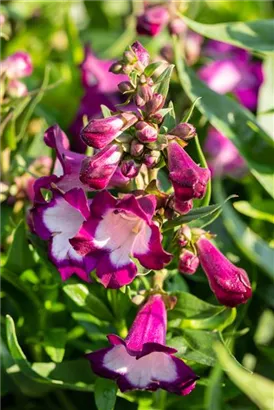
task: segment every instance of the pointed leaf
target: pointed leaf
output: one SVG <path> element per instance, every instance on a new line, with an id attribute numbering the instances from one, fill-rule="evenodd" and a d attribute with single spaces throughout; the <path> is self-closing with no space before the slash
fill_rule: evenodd
<path id="1" fill-rule="evenodd" d="M 116 400 L 117 386 L 115 382 L 114 381 L 103 378 L 97 378 L 95 384 L 95 389 L 94 393 L 95 397 L 95 402 L 98 410 L 113 410 L 115 405 Z"/>

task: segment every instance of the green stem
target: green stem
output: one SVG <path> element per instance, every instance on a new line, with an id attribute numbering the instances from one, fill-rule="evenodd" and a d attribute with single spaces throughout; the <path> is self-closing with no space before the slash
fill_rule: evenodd
<path id="1" fill-rule="evenodd" d="M 195 139 L 196 148 L 198 153 L 199 159 L 201 164 L 204 168 L 208 168 L 208 166 L 204 155 L 197 135 L 196 135 L 194 139 Z M 206 194 L 202 201 L 201 200 L 200 206 L 208 206 L 210 202 L 211 198 L 211 194 L 212 190 L 211 185 L 211 179 L 210 177 L 207 186 Z"/>

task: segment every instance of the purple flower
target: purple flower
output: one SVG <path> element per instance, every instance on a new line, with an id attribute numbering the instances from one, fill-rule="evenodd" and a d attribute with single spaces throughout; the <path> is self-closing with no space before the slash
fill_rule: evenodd
<path id="1" fill-rule="evenodd" d="M 186 249 L 183 249 L 179 257 L 179 271 L 182 273 L 191 275 L 195 273 L 199 265 L 199 258 L 192 252 Z"/>
<path id="2" fill-rule="evenodd" d="M 169 20 L 169 13 L 166 7 L 158 6 L 153 6 L 151 7 L 146 7 L 144 13 L 138 17 L 137 21 L 137 25 L 136 29 L 138 34 L 143 35 L 147 35 L 153 37 L 159 34 L 167 24 Z"/>
<path id="3" fill-rule="evenodd" d="M 33 68 L 31 58 L 29 54 L 25 52 L 19 51 L 18 51 L 8 57 L 0 63 L 0 71 L 1 75 L 4 73 L 8 79 L 15 79 L 22 78 L 28 76 L 32 74 Z"/>
<path id="4" fill-rule="evenodd" d="M 88 186 L 83 185 L 79 178 L 82 161 L 87 157 L 82 154 L 77 153 L 70 151 L 69 141 L 66 135 L 60 128 L 58 125 L 54 125 L 46 130 L 44 137 L 45 144 L 56 150 L 57 161 L 56 161 L 54 169 L 54 173 L 58 178 L 56 184 L 59 189 L 66 192 L 73 188 L 81 188 L 87 190 Z"/>
<path id="5" fill-rule="evenodd" d="M 252 61 L 248 52 L 239 48 L 216 41 L 209 41 L 205 48 L 205 54 L 213 58 L 214 60 L 200 69 L 198 73 L 201 79 L 206 82 L 208 86 L 218 93 L 224 94 L 230 92 L 236 95 L 240 103 L 250 110 L 255 110 L 257 106 L 259 88 L 263 81 L 262 63 L 259 61 Z"/>
<path id="6" fill-rule="evenodd" d="M 157 138 L 158 133 L 156 128 L 150 124 L 144 121 L 140 121 L 135 125 L 136 131 L 136 137 L 143 143 L 149 143 L 154 142 L 158 139 Z"/>
<path id="7" fill-rule="evenodd" d="M 242 177 L 247 170 L 247 167 L 244 159 L 240 155 L 237 149 L 231 141 L 217 130 L 210 126 L 207 137 L 205 141 L 204 148 L 205 152 L 208 153 L 208 164 L 210 169 L 213 176 L 217 176 L 228 175 L 236 177 Z"/>
<path id="8" fill-rule="evenodd" d="M 125 112 L 120 114 L 106 118 L 96 119 L 90 121 L 85 128 L 81 131 L 81 137 L 86 144 L 95 148 L 103 148 L 111 142 L 121 134 L 125 130 L 131 126 L 137 121 L 137 117 L 133 113 L 129 112 Z"/>
<path id="9" fill-rule="evenodd" d="M 101 190 L 107 187 L 121 159 L 123 151 L 122 147 L 116 144 L 107 146 L 92 157 L 86 157 L 83 161 L 81 165 L 80 180 L 83 184 L 87 185 L 91 188 L 97 190 Z"/>
<path id="10" fill-rule="evenodd" d="M 208 278 L 210 286 L 219 302 L 227 306 L 232 307 L 242 303 L 246 303 L 252 294 L 251 286 L 246 271 L 235 266 L 206 238 L 203 236 L 196 242 L 200 263 Z"/>
<path id="11" fill-rule="evenodd" d="M 221 94 L 224 94 L 229 92 L 233 92 L 238 85 L 242 80 L 242 72 L 240 67 L 231 60 L 222 60 L 220 61 L 214 61 L 203 67 L 199 70 L 199 75 L 201 79 L 207 84 L 209 88 Z"/>
<path id="12" fill-rule="evenodd" d="M 187 214 L 193 207 L 193 203 L 192 199 L 185 201 L 186 200 L 182 200 L 175 195 L 174 199 L 173 200 L 173 209 L 179 213 L 183 215 Z"/>
<path id="13" fill-rule="evenodd" d="M 96 57 L 91 48 L 87 44 L 85 47 L 85 55 L 84 60 L 80 66 L 81 70 L 82 83 L 85 91 L 85 93 L 81 100 L 79 108 L 75 119 L 70 127 L 70 131 L 74 137 L 73 143 L 72 144 L 73 148 L 79 152 L 85 152 L 86 146 L 79 137 L 80 132 L 83 126 L 83 117 L 86 116 L 90 119 L 101 115 L 101 105 L 106 105 L 110 110 L 115 110 L 115 104 L 123 103 L 123 101 L 118 92 L 118 84 L 122 81 L 128 80 L 125 75 L 115 75 L 108 70 L 113 63 L 113 60 L 102 60 Z"/>
<path id="14" fill-rule="evenodd" d="M 89 281 L 89 274 L 93 269 L 94 265 L 94 261 L 90 256 L 85 257 L 81 256 L 74 250 L 69 241 L 72 238 L 76 235 L 83 223 L 89 216 L 89 210 L 87 200 L 84 191 L 80 189 L 73 189 L 64 194 L 54 188 L 52 190 L 50 185 L 56 176 L 40 178 L 34 185 L 35 195 L 34 206 L 31 211 L 32 226 L 35 233 L 41 238 L 49 241 L 49 256 L 51 260 L 56 266 L 61 275 L 62 280 L 66 280 L 74 273 L 85 281 Z M 51 189 L 52 194 L 52 199 L 48 202 L 44 199 L 41 193 L 41 188 Z"/>
<path id="15" fill-rule="evenodd" d="M 105 287 L 114 288 L 118 288 L 132 282 L 137 273 L 137 268 L 131 257 L 137 258 L 144 267 L 150 269 L 162 269 L 166 264 L 170 262 L 172 255 L 164 251 L 161 245 L 161 235 L 158 227 L 152 219 L 156 206 L 156 198 L 152 195 L 137 198 L 130 194 L 121 199 L 116 199 L 107 192 L 103 191 L 96 194 L 91 204 L 90 211 L 90 216 L 78 233 L 70 242 L 78 253 L 83 256 L 90 255 L 96 259 L 96 273 Z"/>
<path id="16" fill-rule="evenodd" d="M 173 140 L 169 142 L 168 149 L 168 159 L 169 177 L 172 183 L 175 193 L 175 197 L 180 201 L 187 201 L 196 198 L 201 199 L 205 195 L 207 183 L 210 177 L 210 171 L 207 169 L 199 167 L 186 152 L 177 142 Z"/>
<path id="17" fill-rule="evenodd" d="M 176 349 L 166 346 L 165 341 L 166 337 L 167 317 L 165 305 L 160 295 L 152 295 L 139 311 L 125 340 L 115 335 L 107 336 L 111 346 L 91 353 L 86 356 L 90 362 L 92 370 L 99 376 L 116 380 L 119 387 L 122 392 L 130 390 L 149 390 L 154 391 L 160 388 L 179 395 L 185 395 L 190 393 L 195 387 L 195 382 L 198 378 L 192 370 L 180 359 L 173 355 L 178 351 Z"/>

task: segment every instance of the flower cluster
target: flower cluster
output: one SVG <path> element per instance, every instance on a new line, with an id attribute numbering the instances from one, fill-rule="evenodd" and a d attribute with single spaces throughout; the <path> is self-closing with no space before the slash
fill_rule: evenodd
<path id="1" fill-rule="evenodd" d="M 110 72 L 128 77 L 117 84 L 119 89 L 128 99 L 121 109 L 105 111 L 105 118 L 90 119 L 81 131 L 80 136 L 83 143 L 89 147 L 88 154 L 72 151 L 67 137 L 57 124 L 46 130 L 44 137 L 45 144 L 55 150 L 56 158 L 52 175 L 39 178 L 34 185 L 33 206 L 28 217 L 31 230 L 48 244 L 49 258 L 57 266 L 63 281 L 75 274 L 82 280 L 91 282 L 91 275 L 106 288 L 116 289 L 130 284 L 139 273 L 139 265 L 149 270 L 160 271 L 170 263 L 176 252 L 170 253 L 163 248 L 162 224 L 168 220 L 187 213 L 192 209 L 194 200 L 200 200 L 205 196 L 211 171 L 196 164 L 185 149 L 196 133 L 194 126 L 185 122 L 168 126 L 165 117 L 170 112 L 170 108 L 165 108 L 165 95 L 159 92 L 159 84 L 170 68 L 163 68 L 161 75 L 157 75 L 158 64 L 151 64 L 148 52 L 138 41 L 123 53 L 122 59 L 112 63 Z M 93 371 L 100 376 L 115 379 L 121 390 L 142 389 L 155 390 L 160 388 L 179 394 L 188 394 L 195 386 L 196 375 L 183 361 L 175 356 L 176 350 L 165 345 L 166 325 L 166 295 L 162 288 L 156 286 L 147 294 L 148 300 L 140 310 L 125 341 L 114 335 L 109 336 L 110 347 L 88 354 Z M 200 262 L 208 277 L 211 288 L 221 303 L 232 306 L 245 302 L 252 294 L 246 273 L 229 262 L 207 239 L 208 234 L 203 231 L 192 231 L 186 226 L 174 233 L 180 248 L 179 270 L 188 274 L 194 274 Z M 167 174 L 171 188 L 168 193 L 162 192 L 158 186 L 160 170 Z M 83 81 L 88 83 L 92 81 L 88 75 L 83 75 Z"/>
<path id="2" fill-rule="evenodd" d="M 26 86 L 20 79 L 31 75 L 33 70 L 31 59 L 28 53 L 22 51 L 18 51 L 8 57 L 4 60 L 0 62 L 1 91 L 1 98 L 5 98 L 7 96 L 13 98 L 18 98 L 26 95 L 28 90 Z"/>

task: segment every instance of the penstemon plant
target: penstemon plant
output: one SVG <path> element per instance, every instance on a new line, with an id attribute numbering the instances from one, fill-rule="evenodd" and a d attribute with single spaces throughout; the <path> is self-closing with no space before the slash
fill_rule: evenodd
<path id="1" fill-rule="evenodd" d="M 248 276 L 244 270 L 232 264 L 212 243 L 213 234 L 201 228 L 182 223 L 182 218 L 191 216 L 198 208 L 202 216 L 205 208 L 198 203 L 205 197 L 210 177 L 210 170 L 197 165 L 185 149 L 197 137 L 194 125 L 187 122 L 176 123 L 172 102 L 166 107 L 167 86 L 172 71 L 170 65 L 159 63 L 150 63 L 150 57 L 147 51 L 138 41 L 124 52 L 122 59 L 111 65 L 110 72 L 128 75 L 128 80 L 119 83 L 118 88 L 128 99 L 113 112 L 104 107 L 104 118 L 90 120 L 81 131 L 82 141 L 93 149 L 93 155 L 78 154 L 70 150 L 68 138 L 57 124 L 46 130 L 44 137 L 45 144 L 55 150 L 57 159 L 52 175 L 37 179 L 34 185 L 34 204 L 29 213 L 28 223 L 33 234 L 48 242 L 49 258 L 56 266 L 64 282 L 75 274 L 81 282 L 98 282 L 108 289 L 133 291 L 135 279 L 144 274 L 148 285 L 146 291 L 136 292 L 134 298 L 141 296 L 143 305 L 139 310 L 129 332 L 122 331 L 124 338 L 113 334 L 108 335 L 109 347 L 94 351 L 86 356 L 94 373 L 104 378 L 114 379 L 122 392 L 130 390 L 156 390 L 160 388 L 179 395 L 186 395 L 192 392 L 199 377 L 182 359 L 175 356 L 177 350 L 166 343 L 167 321 L 167 310 L 176 307 L 176 298 L 166 291 L 165 282 L 170 276 L 169 265 L 178 266 L 178 274 L 194 275 L 200 263 L 208 279 L 210 287 L 221 304 L 231 307 L 247 302 L 252 293 Z M 171 183 L 166 191 L 161 188 L 161 178 L 165 175 Z M 163 247 L 170 241 L 171 246 Z"/>

